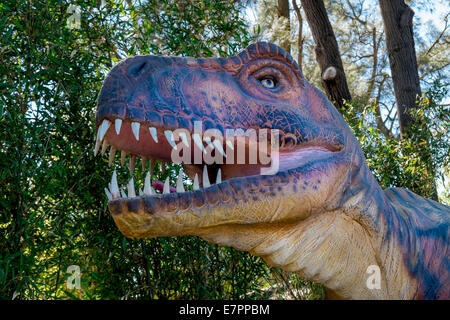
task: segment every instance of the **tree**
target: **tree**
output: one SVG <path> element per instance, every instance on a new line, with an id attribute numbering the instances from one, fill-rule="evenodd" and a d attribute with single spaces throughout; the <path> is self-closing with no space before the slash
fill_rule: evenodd
<path id="1" fill-rule="evenodd" d="M 416 56 L 412 21 L 414 13 L 412 9 L 402 0 L 379 0 L 380 7 L 383 20 L 386 40 L 386 45 L 389 58 L 395 97 L 397 108 L 398 120 L 401 136 L 411 138 L 411 143 L 418 143 L 421 137 L 414 137 L 411 128 L 414 126 L 426 126 L 426 124 L 421 123 L 414 116 L 413 110 L 419 108 L 419 100 L 422 95 L 419 78 Z M 435 184 L 431 179 L 432 198 L 436 201 L 438 197 Z M 422 146 L 429 151 L 423 155 L 429 159 L 431 155 L 428 144 Z M 434 167 L 429 167 L 430 175 L 435 176 Z M 431 164 L 431 159 L 426 162 Z"/>
<path id="2" fill-rule="evenodd" d="M 419 99 L 422 93 L 419 79 L 414 40 L 412 19 L 414 14 L 413 10 L 402 0 L 379 0 L 380 9 L 384 25 L 387 51 L 389 59 L 394 89 L 394 93 L 397 107 L 398 121 L 401 134 L 405 136 L 413 122 L 411 113 L 411 109 L 417 108 Z"/>
<path id="3" fill-rule="evenodd" d="M 277 0 L 278 5 L 277 6 L 277 10 L 278 18 L 282 18 L 284 28 L 286 33 L 290 35 L 290 15 L 289 0 Z M 280 45 L 286 52 L 290 53 L 291 46 L 290 39 L 287 38 L 280 42 Z"/>
<path id="4" fill-rule="evenodd" d="M 297 46 L 297 62 L 301 71 L 303 72 L 303 48 L 304 44 L 303 29 L 303 18 L 302 16 L 300 7 L 298 5 L 296 0 L 292 0 L 292 2 L 296 15 L 298 21 L 298 25 Z"/>
<path id="5" fill-rule="evenodd" d="M 329 98 L 336 106 L 340 111 L 344 105 L 344 100 L 350 101 L 351 97 L 346 78 L 337 42 L 330 22 L 323 1 L 311 0 L 301 0 L 302 7 L 304 11 L 316 45 L 314 50 L 316 59 L 321 69 L 321 78 L 323 86 Z"/>

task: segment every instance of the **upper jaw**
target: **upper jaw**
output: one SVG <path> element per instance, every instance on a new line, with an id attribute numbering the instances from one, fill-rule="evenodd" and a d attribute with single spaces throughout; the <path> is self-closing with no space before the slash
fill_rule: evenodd
<path id="1" fill-rule="evenodd" d="M 125 235 L 131 237 L 144 238 L 193 234 L 200 235 L 203 231 L 213 227 L 223 226 L 264 224 L 273 222 L 273 216 L 268 213 L 280 210 L 284 213 L 289 211 L 291 203 L 284 197 L 286 192 L 291 192 L 293 182 L 295 177 L 288 172 L 281 172 L 272 176 L 254 176 L 238 178 L 232 178 L 226 181 L 203 188 L 181 192 L 165 194 L 156 194 L 114 199 L 108 202 L 110 212 L 121 232 Z M 301 220 L 306 218 L 309 214 L 305 209 L 305 215 L 296 217 Z M 280 215 L 279 219 L 284 221 L 285 217 Z"/>
<path id="2" fill-rule="evenodd" d="M 256 172 L 241 171 L 229 172 L 226 164 L 215 168 L 215 176 L 211 177 L 212 166 L 184 165 L 186 173 L 199 182 L 192 190 L 187 190 L 180 175 L 172 188 L 167 180 L 162 188 L 163 193 L 157 193 L 158 181 L 151 181 L 152 175 L 148 172 L 139 189 L 132 178 L 126 187 L 127 193 L 119 187 L 115 173 L 106 191 L 109 198 L 108 206 L 113 217 L 122 232 L 126 235 L 136 237 L 146 237 L 185 234 L 220 224 L 247 224 L 253 221 L 247 217 L 237 217 L 228 213 L 238 206 L 262 202 L 280 197 L 286 187 L 291 193 L 296 171 L 314 160 L 325 160 L 338 154 L 342 147 L 316 143 L 294 148 L 282 148 L 279 153 L 280 165 L 278 172 L 271 175 L 261 175 L 259 171 L 262 167 L 256 166 Z M 167 150 L 173 150 L 173 143 L 165 128 L 149 127 L 141 124 L 137 126 L 129 121 L 104 120 L 99 127 L 96 142 L 96 152 L 100 151 L 99 146 L 111 145 L 111 156 L 122 147 L 130 154 L 130 161 L 137 156 L 141 156 L 143 164 L 152 156 L 159 160 L 167 160 Z M 187 140 L 189 145 L 193 145 L 201 151 L 198 143 L 192 138 Z M 222 146 L 225 153 L 229 152 L 230 147 L 225 141 Z M 181 139 L 177 143 L 179 148 L 185 142 Z M 202 147 L 207 148 L 207 143 L 203 140 Z M 252 223 L 262 222 L 260 218 Z M 232 144 L 236 151 L 238 145 Z M 129 166 L 133 174 L 135 169 Z M 114 163 L 114 155 L 110 159 Z M 145 151 L 140 155 L 139 150 Z M 150 160 L 150 167 L 154 161 Z"/>

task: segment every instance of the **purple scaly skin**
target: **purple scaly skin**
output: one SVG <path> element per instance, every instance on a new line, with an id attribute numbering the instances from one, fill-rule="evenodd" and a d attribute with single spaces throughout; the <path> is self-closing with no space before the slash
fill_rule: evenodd
<path id="1" fill-rule="evenodd" d="M 215 164 L 206 166 L 210 185 L 205 181 L 196 190 L 158 193 L 145 185 L 143 195 L 135 196 L 134 185 L 128 194 L 120 194 L 114 177 L 108 192 L 110 213 L 121 232 L 127 237 L 146 238 L 185 235 L 197 235 L 211 242 L 244 250 L 261 257 L 270 265 L 277 266 L 324 285 L 330 298 L 357 299 L 450 299 L 449 258 L 449 207 L 419 196 L 405 189 L 393 188 L 382 190 L 369 170 L 359 143 L 340 114 L 321 92 L 306 81 L 292 57 L 280 48 L 270 43 L 260 42 L 251 45 L 238 55 L 227 58 L 202 58 L 154 56 L 140 56 L 129 58 L 119 63 L 109 72 L 99 96 L 96 122 L 98 130 L 96 150 L 103 143 L 103 153 L 110 144 L 112 155 L 118 149 L 134 163 L 136 157 L 170 162 L 173 142 L 167 132 L 182 128 L 188 133 L 188 143 L 200 149 L 192 137 L 195 121 L 202 121 L 203 130 L 215 128 L 225 135 L 225 129 L 276 129 L 280 131 L 279 171 L 272 175 L 259 175 L 260 165 Z M 204 164 L 183 164 L 184 171 L 192 180 L 196 174 L 201 184 Z M 380 288 L 368 286 L 368 268 L 373 265 L 380 269 Z M 234 150 L 224 143 L 222 147 L 229 156 Z"/>

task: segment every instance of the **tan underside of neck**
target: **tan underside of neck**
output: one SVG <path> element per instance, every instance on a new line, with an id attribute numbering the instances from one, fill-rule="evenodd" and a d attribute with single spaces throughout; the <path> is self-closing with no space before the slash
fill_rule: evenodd
<path id="1" fill-rule="evenodd" d="M 404 265 L 401 251 L 394 237 L 390 237 L 388 242 L 382 243 L 383 226 L 377 227 L 370 227 L 370 223 L 360 221 L 361 214 L 353 211 L 360 210 L 359 205 L 360 201 L 356 201 L 353 206 L 347 206 L 345 210 L 340 210 L 314 213 L 305 220 L 281 224 L 227 225 L 208 228 L 197 234 L 211 242 L 236 248 L 261 257 L 271 266 L 278 266 L 287 271 L 296 272 L 306 279 L 321 283 L 338 297 L 344 299 L 413 299 L 417 291 L 417 282 L 410 277 Z M 367 272 L 368 266 L 379 266 L 380 272 L 380 289 L 369 289 L 366 282 L 370 276 Z M 373 206 L 368 207 L 377 210 Z"/>
<path id="2" fill-rule="evenodd" d="M 381 240 L 374 234 L 347 214 L 341 211 L 335 211 L 313 215 L 305 221 L 295 225 L 287 226 L 272 236 L 268 237 L 250 252 L 256 255 L 263 257 L 268 264 L 281 267 L 285 270 L 296 272 L 304 278 L 324 284 L 333 294 L 329 298 L 354 299 L 412 299 L 417 291 L 417 282 L 410 277 L 404 265 L 402 255 L 394 237 L 390 237 L 390 241 L 381 248 Z M 380 271 L 380 289 L 369 289 L 367 282 L 372 273 L 367 273 L 368 266 L 378 266 Z"/>

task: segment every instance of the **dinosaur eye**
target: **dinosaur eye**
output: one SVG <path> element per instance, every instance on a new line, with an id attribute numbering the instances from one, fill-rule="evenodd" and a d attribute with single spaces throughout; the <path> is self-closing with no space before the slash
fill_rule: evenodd
<path id="1" fill-rule="evenodd" d="M 266 87 L 264 88 L 272 89 L 276 87 L 276 81 L 274 77 L 270 76 L 265 76 L 259 80 L 262 86 Z"/>

